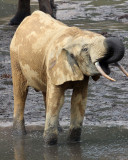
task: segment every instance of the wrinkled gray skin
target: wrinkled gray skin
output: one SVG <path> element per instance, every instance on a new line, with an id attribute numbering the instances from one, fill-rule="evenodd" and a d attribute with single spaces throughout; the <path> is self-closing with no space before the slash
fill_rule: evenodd
<path id="1" fill-rule="evenodd" d="M 25 17 L 30 15 L 31 14 L 30 7 L 30 0 L 18 0 L 18 8 L 15 16 L 11 19 L 9 24 L 12 25 L 19 25 Z M 39 2 L 39 10 L 40 10 L 51 15 L 52 17 L 56 18 L 56 7 L 54 3 L 54 0 L 38 0 Z"/>

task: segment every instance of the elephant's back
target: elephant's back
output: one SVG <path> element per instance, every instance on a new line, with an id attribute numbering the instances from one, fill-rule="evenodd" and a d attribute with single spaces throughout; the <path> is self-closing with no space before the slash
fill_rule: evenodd
<path id="1" fill-rule="evenodd" d="M 32 43 L 37 42 L 39 40 L 43 43 L 45 43 L 41 41 L 48 41 L 52 36 L 53 35 L 62 29 L 63 31 L 63 28 L 67 28 L 68 26 L 56 20 L 49 15 L 44 13 L 40 11 L 34 11 L 32 15 L 25 18 L 18 28 L 15 34 L 16 38 L 17 38 L 18 42 L 21 41 L 25 40 L 25 39 L 31 43 L 30 39 L 31 41 L 32 39 Z"/>
<path id="2" fill-rule="evenodd" d="M 10 50 L 13 50 L 20 55 L 21 51 L 23 56 L 23 51 L 25 54 L 32 54 L 32 51 L 34 54 L 43 50 L 43 53 L 49 43 L 56 34 L 62 30 L 66 29 L 68 26 L 56 20 L 49 15 L 44 13 L 40 11 L 36 11 L 30 16 L 26 17 L 17 29 L 13 38 L 10 46 Z"/>

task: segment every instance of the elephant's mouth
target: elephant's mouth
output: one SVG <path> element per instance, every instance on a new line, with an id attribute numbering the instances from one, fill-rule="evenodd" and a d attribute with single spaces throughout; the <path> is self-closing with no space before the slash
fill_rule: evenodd
<path id="1" fill-rule="evenodd" d="M 108 75 L 110 74 L 110 69 L 108 64 L 104 62 L 99 62 L 100 65 L 104 72 Z"/>
<path id="2" fill-rule="evenodd" d="M 95 62 L 95 65 L 97 69 L 101 74 L 103 76 L 108 79 L 112 81 L 117 81 L 109 76 L 107 75 L 110 74 L 110 69 L 108 64 L 104 62 L 100 61 L 102 62 L 97 62 L 99 61 Z M 128 72 L 121 66 L 123 65 L 121 65 L 117 62 L 114 63 L 116 67 L 117 66 L 128 78 Z"/>

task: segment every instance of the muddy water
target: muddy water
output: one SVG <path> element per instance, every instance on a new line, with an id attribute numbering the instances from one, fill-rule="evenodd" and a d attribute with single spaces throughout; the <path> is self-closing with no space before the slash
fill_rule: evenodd
<path id="1" fill-rule="evenodd" d="M 17 27 L 8 26 L 7 24 L 16 10 L 16 0 L 8 1 L 10 0 L 0 0 L 0 127 L 1 125 L 0 134 L 0 160 L 11 160 L 9 159 L 21 160 L 29 159 L 34 160 L 38 159 L 39 160 L 44 159 L 48 160 L 57 159 L 76 159 L 80 160 L 87 159 L 99 159 L 104 160 L 108 159 L 113 160 L 117 159 L 122 160 L 128 159 L 128 86 L 128 80 L 116 67 L 111 67 L 112 71 L 110 75 L 118 81 L 113 83 L 101 77 L 99 81 L 95 82 L 90 78 L 88 97 L 86 113 L 85 114 L 84 125 L 81 142 L 76 144 L 69 144 L 66 140 L 68 132 L 68 128 L 70 121 L 70 100 L 72 89 L 65 92 L 65 103 L 60 114 L 60 125 L 66 126 L 63 133 L 60 134 L 58 146 L 48 147 L 44 145 L 42 136 L 45 119 L 44 105 L 43 98 L 40 92 L 36 92 L 31 88 L 30 88 L 26 103 L 25 114 L 25 119 L 28 131 L 28 135 L 20 139 L 12 136 L 11 131 L 13 111 L 13 97 L 11 73 L 9 50 L 9 45 L 12 37 Z M 127 10 L 128 6 L 128 1 L 124 0 L 121 1 L 115 0 L 108 1 L 104 0 L 95 0 L 97 1 L 90 0 L 86 1 L 82 0 L 79 1 L 75 0 L 66 0 L 62 2 L 57 0 L 56 2 L 58 6 L 57 18 L 70 26 L 76 26 L 82 29 L 86 29 L 100 33 L 103 32 L 109 35 L 116 36 L 123 40 L 126 49 L 126 53 L 121 63 L 128 71 L 128 26 L 128 19 L 119 19 L 119 16 L 123 15 L 128 12 Z M 32 1 L 32 10 L 38 8 L 37 1 Z"/>

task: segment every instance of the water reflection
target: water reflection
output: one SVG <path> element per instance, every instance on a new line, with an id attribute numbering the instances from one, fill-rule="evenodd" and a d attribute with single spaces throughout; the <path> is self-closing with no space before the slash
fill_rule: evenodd
<path id="1" fill-rule="evenodd" d="M 34 159 L 42 160 L 40 159 L 49 160 L 53 160 L 66 159 L 66 160 L 70 158 L 70 160 L 76 160 L 74 159 L 81 160 L 82 160 L 82 154 L 81 145 L 80 143 L 70 144 L 61 144 L 54 146 L 45 146 L 43 143 L 40 145 L 35 149 L 34 143 L 30 144 L 29 144 L 30 146 L 27 144 L 29 140 L 27 140 L 23 137 L 21 137 L 19 138 L 13 139 L 14 149 L 14 159 L 17 160 L 29 160 L 27 159 L 36 160 Z"/>
<path id="2" fill-rule="evenodd" d="M 44 148 L 43 152 L 43 156 L 44 160 L 50 160 L 54 159 L 58 160 L 59 159 L 59 155 L 58 146 L 54 146 L 56 147 L 52 147 Z"/>
<path id="3" fill-rule="evenodd" d="M 21 138 L 14 139 L 14 154 L 15 160 L 25 160 L 25 142 L 23 137 Z"/>
<path id="4" fill-rule="evenodd" d="M 71 160 L 76 160 L 74 159 L 78 160 L 82 160 L 82 153 L 81 144 L 79 143 L 77 144 L 70 144 L 68 145 L 70 157 Z"/>
<path id="5" fill-rule="evenodd" d="M 30 132 L 25 136 L 19 138 L 15 137 L 13 137 L 14 155 L 14 159 L 17 160 L 43 160 L 41 159 L 48 160 L 75 160 L 96 159 L 102 159 L 100 160 L 108 159 L 115 160 L 115 159 L 119 160 L 123 157 L 125 160 L 128 155 L 128 130 L 123 127 L 117 128 L 119 127 L 95 127 L 89 126 L 85 128 L 84 127 L 81 142 L 77 143 L 71 143 L 67 142 L 66 138 L 67 132 L 68 132 L 66 127 L 66 130 L 60 136 L 59 140 L 58 145 L 50 146 L 45 145 L 43 141 L 43 131 L 34 131 L 34 130 Z"/>

